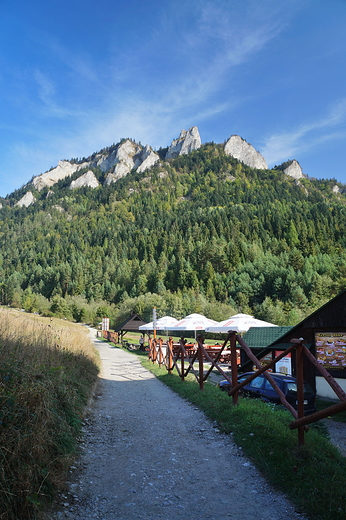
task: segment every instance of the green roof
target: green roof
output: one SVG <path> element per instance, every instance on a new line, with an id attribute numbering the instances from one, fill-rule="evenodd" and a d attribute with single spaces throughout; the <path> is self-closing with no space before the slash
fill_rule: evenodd
<path id="1" fill-rule="evenodd" d="M 289 332 L 293 327 L 291 326 L 275 326 L 271 327 L 252 327 L 244 334 L 243 338 L 248 347 L 252 349 L 254 348 L 263 349 L 267 347 Z"/>

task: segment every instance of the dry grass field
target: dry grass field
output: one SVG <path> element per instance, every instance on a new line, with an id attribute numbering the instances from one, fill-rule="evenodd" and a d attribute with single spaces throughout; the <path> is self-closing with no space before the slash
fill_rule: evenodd
<path id="1" fill-rule="evenodd" d="M 38 511 L 49 501 L 64 478 L 64 474 L 73 455 L 80 430 L 84 410 L 99 369 L 99 358 L 88 335 L 88 329 L 81 325 L 76 325 L 63 320 L 46 318 L 5 308 L 0 308 L 0 461 L 0 520 L 6 520 L 35 518 Z"/>

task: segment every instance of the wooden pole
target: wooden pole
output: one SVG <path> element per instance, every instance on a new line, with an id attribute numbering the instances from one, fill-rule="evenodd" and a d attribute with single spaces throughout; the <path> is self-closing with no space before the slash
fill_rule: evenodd
<path id="1" fill-rule="evenodd" d="M 198 347 L 198 352 L 199 372 L 199 384 L 200 390 L 204 390 L 204 375 L 203 358 L 204 360 L 203 351 L 203 339 L 202 335 L 197 337 Z"/>
<path id="2" fill-rule="evenodd" d="M 149 349 L 148 358 L 152 360 L 152 341 L 150 337 L 149 336 L 148 343 Z"/>
<path id="3" fill-rule="evenodd" d="M 230 337 L 231 353 L 231 372 L 232 386 L 237 385 L 238 381 L 237 355 L 236 348 L 236 333 L 234 332 L 230 332 L 229 339 Z M 238 391 L 236 391 L 232 396 L 232 401 L 234 405 L 238 405 Z"/>
<path id="4" fill-rule="evenodd" d="M 180 340 L 180 344 L 181 350 L 180 348 L 181 358 L 181 379 L 184 380 L 185 376 L 184 362 L 185 356 L 184 342 L 184 338 L 182 337 Z"/>
<path id="5" fill-rule="evenodd" d="M 172 340 L 171 336 L 167 342 L 167 355 L 168 353 L 167 368 L 168 371 L 171 375 L 173 368 L 173 338 Z"/>
<path id="6" fill-rule="evenodd" d="M 297 407 L 298 411 L 298 419 L 304 417 L 304 385 L 303 362 L 303 339 L 301 339 L 299 344 L 297 344 L 296 353 L 296 368 L 297 390 L 297 399 L 298 403 Z M 304 428 L 299 426 L 298 431 L 298 440 L 299 446 L 304 446 Z"/>
<path id="7" fill-rule="evenodd" d="M 206 375 L 204 376 L 204 380 L 206 380 L 206 376 L 209 375 L 213 367 L 215 367 L 222 376 L 228 381 L 232 384 L 232 380 L 231 379 L 216 363 L 209 355 L 207 351 L 205 350 L 203 346 L 202 345 L 201 349 L 203 353 L 204 358 L 209 362 L 210 362 L 212 366 L 208 371 Z"/>
<path id="8" fill-rule="evenodd" d="M 270 362 L 267 364 L 263 366 L 255 372 L 244 381 L 243 382 L 232 387 L 232 389 L 229 393 L 229 395 L 233 395 L 234 392 L 239 390 L 244 386 L 248 384 L 254 379 L 270 368 L 275 365 L 275 363 L 284 357 L 289 353 L 296 348 L 294 344 L 287 349 L 276 357 Z"/>
<path id="9" fill-rule="evenodd" d="M 159 344 L 158 351 L 158 360 L 160 367 L 162 366 L 163 362 L 163 358 L 162 345 L 163 341 L 161 337 L 158 340 L 158 346 Z"/>
<path id="10" fill-rule="evenodd" d="M 329 416 L 346 410 L 346 401 L 341 401 L 341 402 L 314 413 L 314 414 L 309 415 L 296 420 L 290 423 L 289 427 L 292 429 L 298 428 L 320 420 Z"/>
<path id="11" fill-rule="evenodd" d="M 156 343 L 156 339 L 153 339 L 152 342 L 152 346 L 153 350 L 152 357 L 153 362 L 156 363 L 157 361 L 157 356 Z"/>
<path id="12" fill-rule="evenodd" d="M 269 381 L 275 390 L 278 394 L 281 402 L 291 413 L 295 419 L 298 419 L 298 416 L 297 412 L 287 401 L 284 394 L 275 381 L 268 372 L 263 372 L 264 377 Z M 248 356 L 253 362 L 257 368 L 261 369 L 262 367 L 259 361 L 249 348 L 241 337 L 237 335 L 236 338 L 238 342 L 242 347 Z"/>

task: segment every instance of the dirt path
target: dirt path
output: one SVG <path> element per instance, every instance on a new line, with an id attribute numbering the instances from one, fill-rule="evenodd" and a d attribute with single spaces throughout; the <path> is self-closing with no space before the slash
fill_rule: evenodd
<path id="1" fill-rule="evenodd" d="M 269 486 L 233 442 L 231 436 L 219 433 L 200 411 L 178 396 L 142 367 L 136 356 L 94 339 L 102 360 L 103 368 L 98 389 L 85 424 L 81 455 L 72 468 L 66 492 L 62 493 L 53 511 L 46 515 L 47 520 L 69 519 L 80 520 L 126 520 L 141 519 L 150 520 L 211 519 L 219 520 L 223 518 L 255 520 L 303 520 L 303 516 L 296 512 L 288 501 Z"/>
<path id="2" fill-rule="evenodd" d="M 343 456 L 346 457 L 346 424 L 339 422 L 333 420 L 333 419 L 328 418 L 324 420 L 325 424 L 327 425 L 330 437 L 330 440 L 338 449 Z"/>

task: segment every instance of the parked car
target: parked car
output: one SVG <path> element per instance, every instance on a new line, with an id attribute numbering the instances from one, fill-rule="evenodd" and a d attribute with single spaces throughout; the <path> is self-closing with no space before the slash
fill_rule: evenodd
<path id="1" fill-rule="evenodd" d="M 260 398 L 266 402 L 271 402 L 276 404 L 280 404 L 280 398 L 268 380 L 263 375 L 259 375 L 240 390 L 241 395 L 256 398 Z M 297 410 L 297 381 L 295 377 L 279 373 L 270 373 L 270 374 L 284 394 L 288 402 Z M 307 415 L 316 412 L 315 401 L 315 394 L 310 385 L 304 381 L 304 414 Z M 229 391 L 231 387 L 230 383 L 226 380 L 222 380 L 218 385 L 222 391 Z M 248 372 L 238 376 L 238 382 L 240 383 L 247 379 L 254 372 Z"/>

